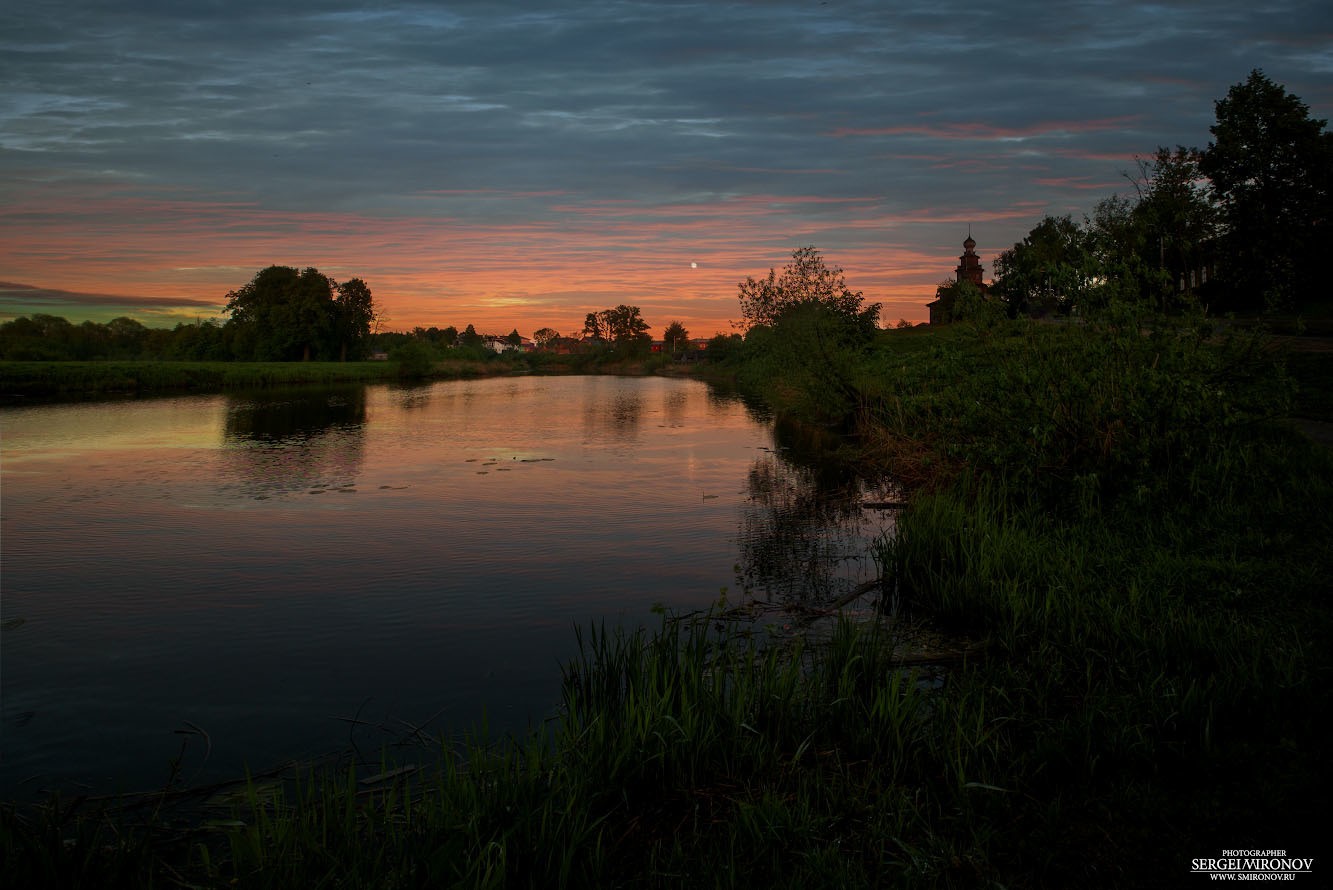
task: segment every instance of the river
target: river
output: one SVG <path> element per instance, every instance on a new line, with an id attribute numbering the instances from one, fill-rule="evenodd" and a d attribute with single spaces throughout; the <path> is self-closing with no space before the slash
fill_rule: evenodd
<path id="1" fill-rule="evenodd" d="M 698 381 L 662 378 L 534 376 L 396 386 L 353 386 L 4 408 L 0 422 L 0 794 L 13 799 L 56 788 L 106 793 L 160 787 L 171 778 L 210 781 L 348 746 L 372 751 L 416 732 L 454 739 L 485 721 L 492 733 L 517 732 L 555 712 L 561 665 L 575 654 L 575 625 L 656 625 L 656 610 L 705 609 L 726 588 L 731 599 L 828 598 L 877 573 L 867 553 L 888 520 L 859 504 L 882 495 L 777 437 L 769 417 Z"/>

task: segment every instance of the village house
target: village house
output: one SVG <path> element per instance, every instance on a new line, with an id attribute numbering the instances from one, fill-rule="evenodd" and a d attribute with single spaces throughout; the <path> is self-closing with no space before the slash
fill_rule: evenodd
<path id="1" fill-rule="evenodd" d="M 516 351 L 524 353 L 529 353 L 535 351 L 535 343 L 529 338 L 520 336 L 520 343 L 514 344 L 508 336 L 483 335 L 483 346 L 497 353 L 502 353 L 510 351 Z"/>

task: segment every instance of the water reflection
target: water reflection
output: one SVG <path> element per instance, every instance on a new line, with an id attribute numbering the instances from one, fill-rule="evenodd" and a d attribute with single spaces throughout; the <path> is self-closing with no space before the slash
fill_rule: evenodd
<path id="1" fill-rule="evenodd" d="M 311 439 L 322 435 L 335 428 L 362 428 L 366 421 L 366 386 L 358 385 L 303 392 L 277 392 L 261 391 L 228 397 L 223 432 L 228 439 L 267 442 Z"/>
<path id="2" fill-rule="evenodd" d="M 224 415 L 222 459 L 227 476 L 241 484 L 248 496 L 259 499 L 300 492 L 351 491 L 354 487 L 364 460 L 367 407 L 366 386 L 356 385 L 302 393 L 262 392 L 228 397 Z"/>
<path id="3" fill-rule="evenodd" d="M 582 414 L 584 434 L 589 441 L 604 440 L 619 445 L 633 445 L 638 440 L 644 412 L 643 395 L 643 386 L 636 381 L 629 381 L 629 386 L 620 378 L 586 378 L 597 383 L 597 388 L 609 390 L 585 401 Z"/>
<path id="4" fill-rule="evenodd" d="M 162 765 L 179 750 L 182 720 L 207 729 L 213 742 L 206 779 L 346 745 L 348 728 L 331 715 L 389 716 L 454 732 L 486 715 L 494 731 L 519 731 L 552 712 L 559 687 L 559 664 L 576 653 L 572 625 L 657 623 L 652 604 L 683 612 L 708 606 L 739 569 L 758 596 L 808 602 L 876 573 L 864 554 L 884 515 L 857 510 L 870 485 L 822 458 L 816 440 L 785 424 L 774 431 L 763 410 L 696 381 L 641 378 L 532 377 L 212 396 L 109 406 L 71 405 L 0 411 L 3 429 L 4 616 L 26 619 L 21 632 L 6 634 L 0 689 L 0 787 L 37 775 L 48 788 L 80 780 L 102 790 L 160 785 Z"/>
<path id="5" fill-rule="evenodd" d="M 664 392 L 663 405 L 663 413 L 664 421 L 663 426 L 670 428 L 679 428 L 684 426 L 688 410 L 688 394 L 686 390 L 680 389 L 670 389 Z"/>
<path id="6" fill-rule="evenodd" d="M 826 604 L 879 574 L 873 558 L 873 546 L 891 530 L 891 519 L 883 513 L 862 508 L 867 500 L 885 500 L 885 481 L 861 478 L 848 464 L 827 460 L 830 442 L 826 433 L 793 423 L 777 422 L 774 426 L 775 450 L 766 451 L 753 461 L 746 478 L 748 497 L 740 512 L 738 540 L 741 558 L 739 583 L 751 595 L 765 600 L 812 605 Z"/>
<path id="7" fill-rule="evenodd" d="M 386 387 L 391 405 L 396 409 L 408 411 L 425 409 L 429 406 L 435 389 L 430 381 L 418 382 L 391 384 Z"/>

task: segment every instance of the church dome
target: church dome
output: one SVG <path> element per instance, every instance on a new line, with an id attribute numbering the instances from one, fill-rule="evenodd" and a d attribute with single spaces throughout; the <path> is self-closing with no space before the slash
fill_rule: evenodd
<path id="1" fill-rule="evenodd" d="M 976 245 L 976 243 L 973 238 L 969 235 L 963 243 L 965 250 L 971 252 Z"/>

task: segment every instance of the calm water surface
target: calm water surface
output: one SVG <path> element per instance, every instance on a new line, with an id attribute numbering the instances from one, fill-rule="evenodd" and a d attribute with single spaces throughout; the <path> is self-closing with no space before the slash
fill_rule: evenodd
<path id="1" fill-rule="evenodd" d="M 654 603 L 678 610 L 705 607 L 725 588 L 767 599 L 829 595 L 876 573 L 865 547 L 885 530 L 880 514 L 859 509 L 865 485 L 791 459 L 767 420 L 699 382 L 658 378 L 529 377 L 436 383 L 416 388 L 353 387 L 6 409 L 0 412 L 0 696 L 0 794 L 10 797 L 84 784 L 102 792 L 160 786 L 185 742 L 185 774 L 201 782 L 340 748 L 388 746 L 415 727 L 455 736 L 487 719 L 492 730 L 516 731 L 553 713 L 561 665 L 575 653 L 573 626 L 592 623 L 655 624 Z"/>

